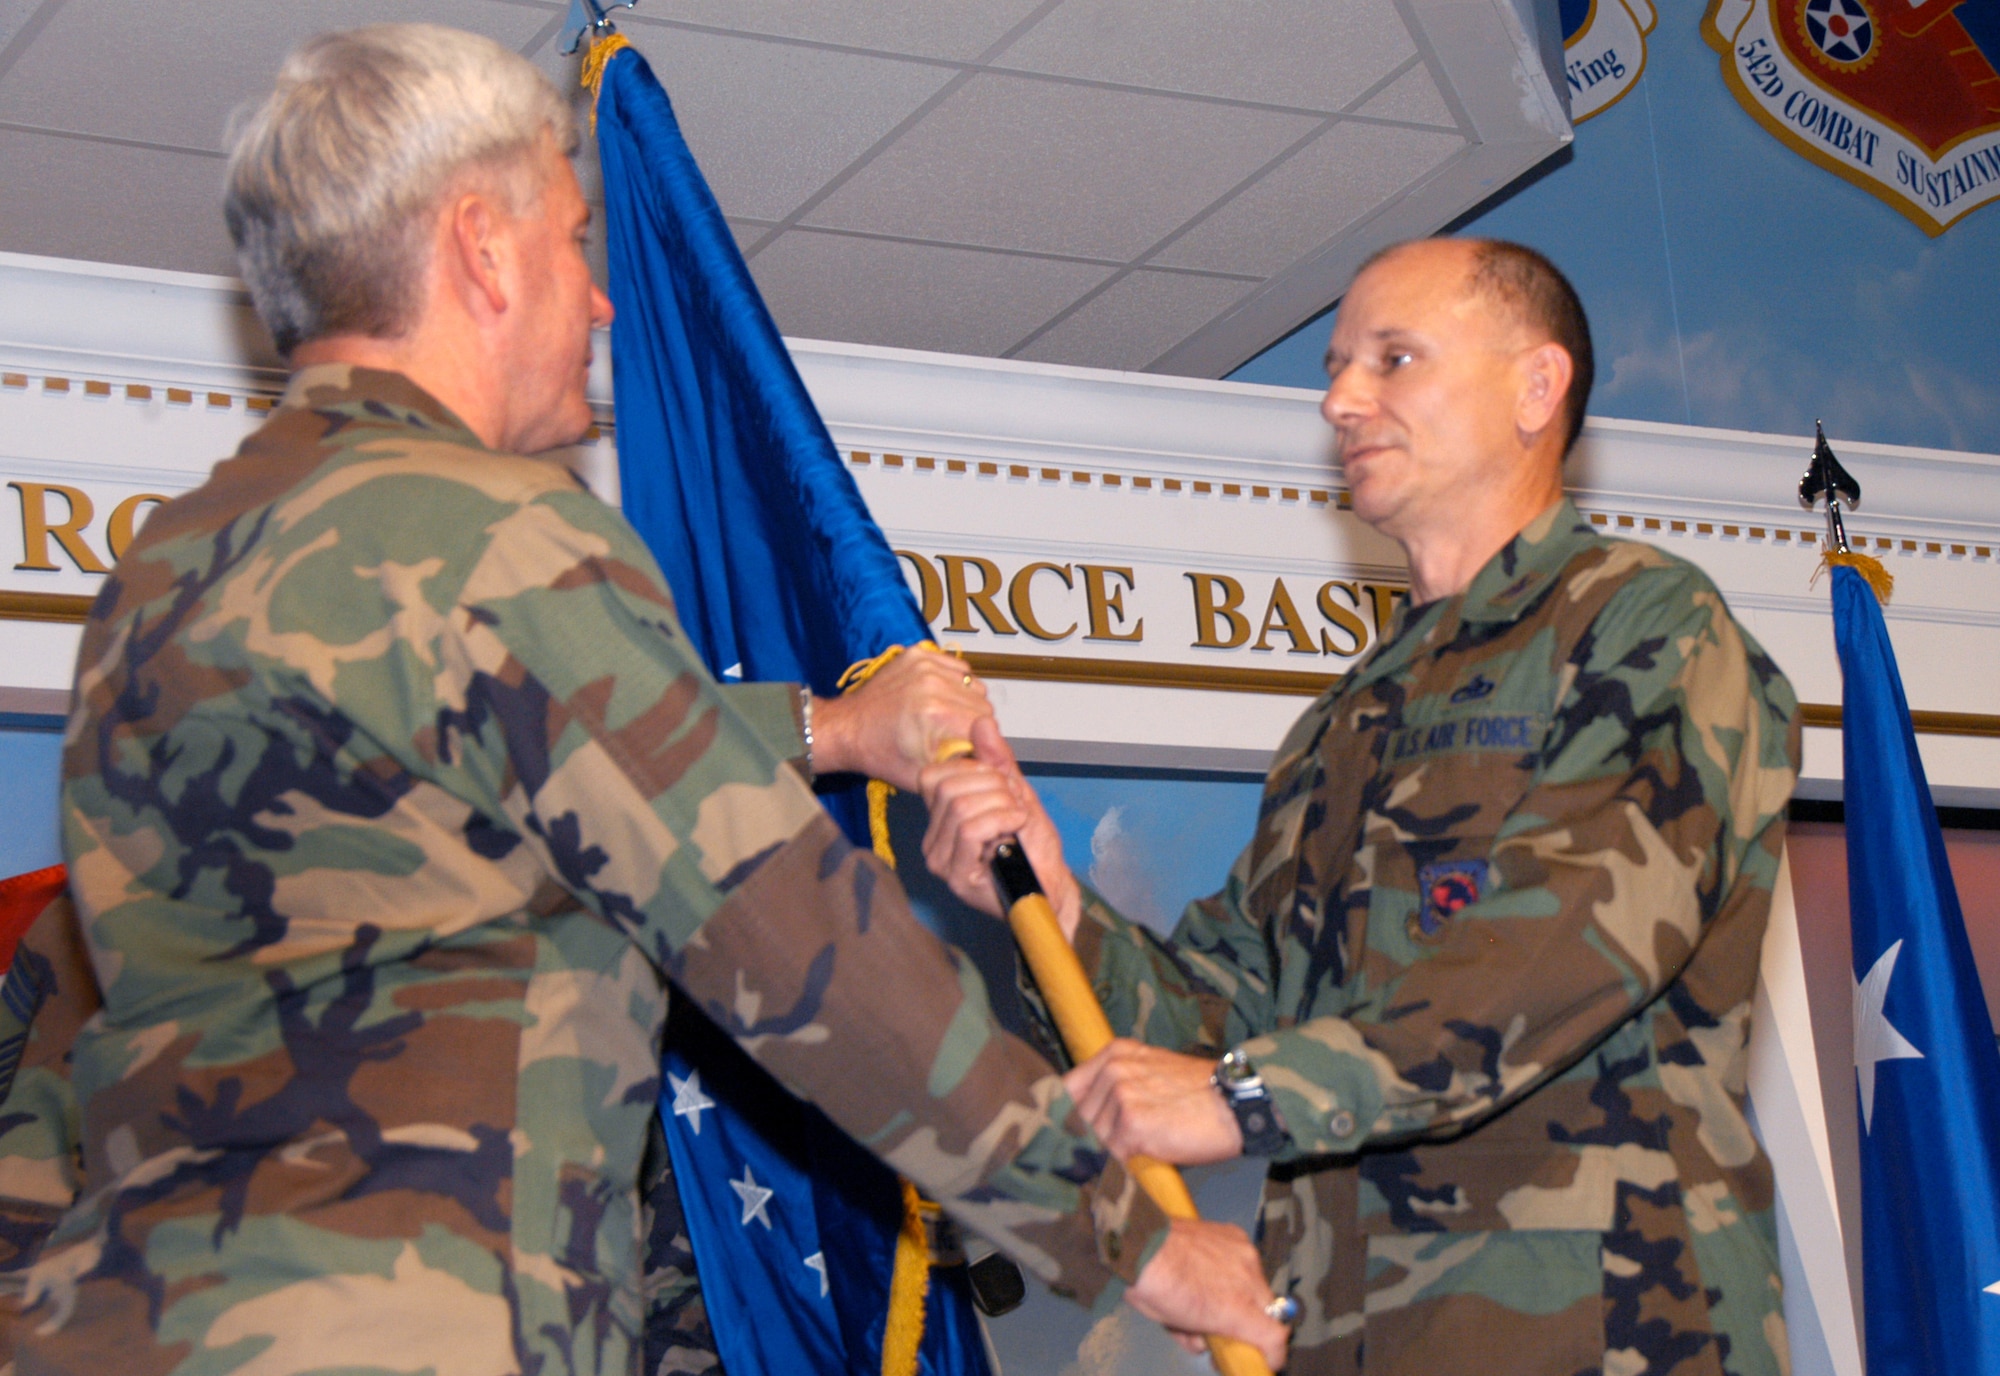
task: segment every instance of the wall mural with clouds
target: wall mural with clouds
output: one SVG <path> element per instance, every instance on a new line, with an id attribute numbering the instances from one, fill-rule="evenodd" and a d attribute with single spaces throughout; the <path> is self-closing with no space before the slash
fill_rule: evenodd
<path id="1" fill-rule="evenodd" d="M 1519 240 L 1543 250 L 1574 279 L 1592 318 L 1599 356 L 1595 415 L 1808 436 L 1821 416 L 1831 436 L 2000 454 L 2000 208 L 1976 202 L 2000 181 L 1980 182 L 1987 142 L 2000 143 L 2000 110 L 1977 122 L 1971 104 L 2000 105 L 2000 83 L 1980 84 L 1987 50 L 1950 54 L 1955 143 L 1925 144 L 1927 165 L 1964 166 L 1958 183 L 1966 188 L 1939 216 L 1974 207 L 1941 230 L 1863 176 L 1835 175 L 1759 122 L 1788 119 L 1797 139 L 1858 137 L 1822 111 L 1835 102 L 1862 112 L 1864 82 L 1813 82 L 1785 114 L 1791 86 L 1755 115 L 1731 87 L 1749 60 L 1718 49 L 1724 21 L 1749 5 L 1664 4 L 1648 33 L 1624 0 L 1590 0 L 1583 17 L 1638 32 L 1643 49 L 1619 54 L 1621 95 L 1578 126 L 1574 146 L 1453 228 Z M 1827 37 L 1835 59 L 1859 50 L 1851 8 L 1910 24 L 1904 10 L 1981 35 L 2000 14 L 2000 0 L 1933 0 L 1919 8 L 1903 0 L 1760 0 L 1757 12 L 1804 36 L 1784 49 L 1789 71 L 1820 60 L 1801 49 L 1837 10 L 1848 35 Z M 1304 387 L 1324 386 L 1321 359 L 1331 318 L 1320 318 L 1242 367 L 1235 379 Z M 1899 30 L 1868 31 L 1878 66 L 1916 41 Z M 1885 131 L 1874 150 L 1894 180 L 1896 162 Z M 1588 31 L 1571 31 L 1574 68 Z M 1581 110 L 1580 73 L 1571 72 L 1571 96 Z M 1900 116 L 1874 117 L 1884 131 Z"/>

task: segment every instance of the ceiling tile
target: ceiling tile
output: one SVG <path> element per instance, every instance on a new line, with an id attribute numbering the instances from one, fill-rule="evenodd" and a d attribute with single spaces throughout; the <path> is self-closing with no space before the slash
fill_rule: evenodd
<path id="1" fill-rule="evenodd" d="M 992 356 L 1008 347 L 1109 275 L 1105 267 L 1013 255 L 794 230 L 785 234 L 752 262 L 753 272 L 781 330 L 788 335 Z"/>
<path id="2" fill-rule="evenodd" d="M 71 138 L 0 131 L 0 184 L 9 190 L 0 200 L 0 249 L 184 271 L 233 275 L 237 269 L 221 213 L 224 162 L 216 157 L 158 152 Z"/>
<path id="3" fill-rule="evenodd" d="M 1467 145 L 1458 135 L 1342 121 L 1156 256 L 1155 262 L 1165 265 L 1268 276 L 1278 273 L 1379 207 Z"/>
<path id="4" fill-rule="evenodd" d="M 1030 360 L 1126 370 L 1140 370 L 1246 295 L 1255 283 L 1175 273 L 1139 271 L 1124 277 L 1014 356 Z"/>
<path id="5" fill-rule="evenodd" d="M 685 135 L 722 207 L 729 213 L 750 218 L 782 219 L 917 108 L 955 74 L 953 69 L 933 64 L 852 54 L 787 43 L 633 24 L 623 30 L 643 53 L 672 98 Z"/>
<path id="6" fill-rule="evenodd" d="M 810 0 L 647 0 L 644 13 L 655 18 L 680 20 L 736 30 L 967 62 L 976 58 L 1037 7 L 1037 0 Z"/>
<path id="7" fill-rule="evenodd" d="M 1256 111 L 1204 102 L 1013 77 L 978 75 L 959 88 L 812 212 L 806 223 L 962 243 L 1123 259 L 1139 253 L 1248 176 L 1312 127 L 1312 117 Z"/>
<path id="8" fill-rule="evenodd" d="M 313 33 L 411 17 L 409 0 L 315 0 L 310 4 L 275 4 L 268 0 L 210 0 L 199 7 L 148 0 L 68 0 L 0 82 L 0 118 L 44 127 L 219 151 L 231 111 L 268 93 L 284 55 Z M 551 18 L 547 11 L 478 0 L 424 0 L 424 19 L 480 32 L 518 50 Z"/>
<path id="9" fill-rule="evenodd" d="M 39 6 L 39 0 L 0 0 L 0 50 L 4 50 L 13 36 Z"/>
<path id="10" fill-rule="evenodd" d="M 728 224 L 740 252 L 746 252 L 769 232 L 772 227 L 769 223 L 757 223 L 733 219 L 729 219 Z"/>
<path id="11" fill-rule="evenodd" d="M 995 65 L 1200 94 L 1336 111 L 1416 52 L 1393 0 L 1069 0 L 993 60 Z"/>
<path id="12" fill-rule="evenodd" d="M 1359 109 L 1357 113 L 1376 118 L 1404 120 L 1452 129 L 1457 129 L 1457 121 L 1439 90 L 1426 64 L 1418 63 Z"/>

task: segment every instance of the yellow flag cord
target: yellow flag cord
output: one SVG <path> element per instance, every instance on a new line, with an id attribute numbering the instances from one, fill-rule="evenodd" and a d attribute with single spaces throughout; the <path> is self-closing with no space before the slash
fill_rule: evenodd
<path id="1" fill-rule="evenodd" d="M 939 1206 L 922 1198 L 913 1183 L 901 1180 L 904 1218 L 897 1240 L 882 1353 L 882 1376 L 916 1376 L 925 1322 L 925 1311 L 932 1261 L 928 1241 L 927 1215 L 937 1214 Z M 895 858 L 889 834 L 888 803 L 896 789 L 880 779 L 870 779 L 866 787 L 872 850 L 893 870 Z M 851 665 L 836 685 L 846 692 L 860 687 L 905 650 L 906 646 L 894 645 L 876 657 Z M 934 642 L 925 641 L 920 648 L 939 649 Z"/>
<path id="2" fill-rule="evenodd" d="M 615 31 L 591 38 L 581 70 L 581 83 L 592 95 L 591 132 L 595 133 L 597 116 L 596 105 L 608 61 L 618 51 L 632 46 L 627 38 Z"/>

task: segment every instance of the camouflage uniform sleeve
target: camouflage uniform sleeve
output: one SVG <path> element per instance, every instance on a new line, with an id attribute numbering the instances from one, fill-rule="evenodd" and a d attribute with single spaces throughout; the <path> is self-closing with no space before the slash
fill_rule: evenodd
<path id="1" fill-rule="evenodd" d="M 1073 943 L 1115 1034 L 1194 1055 L 1220 1056 L 1229 1046 L 1274 1023 L 1265 940 L 1243 910 L 1251 848 L 1245 847 L 1220 892 L 1189 905 L 1171 941 L 1122 916 L 1103 896 L 1082 883 L 1082 916 Z M 1017 963 L 1020 993 L 1036 1024 L 1037 1038 L 1066 1067 L 1071 1064 L 1040 992 L 1024 963 Z"/>
<path id="2" fill-rule="evenodd" d="M 85 952 L 75 910 L 66 893 L 48 904 L 24 935 L 0 991 L 0 1046 L 4 1046 L 8 1082 L 0 1088 L 0 1370 L 11 1365 L 26 1275 L 60 1218 L 75 1200 L 81 1185 L 81 1125 L 70 1073 L 70 1054 L 78 1029 L 101 1008 L 101 997 Z"/>
<path id="3" fill-rule="evenodd" d="M 1082 885 L 1082 918 L 1074 938 L 1075 948 L 1115 1033 L 1188 1054 L 1214 1056 L 1275 1023 L 1273 951 L 1261 923 L 1250 913 L 1248 895 L 1263 876 L 1254 872 L 1258 847 L 1255 837 L 1239 852 L 1221 891 L 1189 904 L 1169 940 L 1127 919 L 1088 885 Z M 1299 718 L 1274 756 L 1273 776 L 1295 773 L 1288 767 L 1310 752 L 1326 725 L 1329 700 L 1324 698 Z M 1038 988 L 1023 964 L 1017 973 L 1022 998 L 1034 1021 L 1038 1042 L 1056 1049 L 1060 1064 L 1069 1064 Z M 1288 792 L 1275 797 L 1268 787 L 1257 830 L 1284 830 L 1296 823 L 1302 799 Z"/>
<path id="4" fill-rule="evenodd" d="M 1780 673 L 1743 635 L 1706 579 L 1681 568 L 1639 573 L 1604 606 L 1573 656 L 1534 779 L 1487 848 L 1488 879 L 1480 896 L 1376 987 L 1359 989 L 1348 1016 L 1316 1018 L 1248 1040 L 1242 1048 L 1262 1071 L 1299 1153 L 1347 1152 L 1369 1143 L 1455 1135 L 1524 1095 L 1577 1060 L 1664 990 L 1680 973 L 1717 912 L 1749 885 L 1768 893 L 1775 881 L 1785 808 L 1798 768 L 1796 705 Z M 1399 844 L 1385 819 L 1370 816 L 1363 846 Z"/>
<path id="5" fill-rule="evenodd" d="M 586 495 L 557 490 L 521 504 L 467 580 L 445 655 L 456 679 L 431 752 L 460 788 L 509 820 L 571 893 L 623 932 L 685 993 L 780 1080 L 971 1226 L 1050 1282 L 1090 1301 L 1132 1278 L 1165 1236 L 1166 1220 L 1091 1135 L 1048 1064 L 997 1026 L 976 971 L 917 922 L 893 873 L 847 841 L 773 743 L 706 674 L 679 631 L 661 575 L 624 520 Z"/>
<path id="6" fill-rule="evenodd" d="M 759 737 L 769 744 L 780 758 L 792 762 L 803 774 L 806 761 L 799 700 L 799 684 L 772 682 L 741 683 L 720 682 L 715 686 L 723 700 L 729 703 Z"/>

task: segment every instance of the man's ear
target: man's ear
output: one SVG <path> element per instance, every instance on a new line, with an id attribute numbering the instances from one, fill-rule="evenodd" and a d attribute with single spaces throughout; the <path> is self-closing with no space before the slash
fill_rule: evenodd
<path id="1" fill-rule="evenodd" d="M 1517 428 L 1526 436 L 1538 435 L 1561 418 L 1570 385 L 1574 375 L 1574 363 L 1568 351 L 1561 345 L 1551 341 L 1528 350 L 1522 357 L 1522 385 L 1518 397 L 1515 421 Z"/>
<path id="2" fill-rule="evenodd" d="M 503 314 L 509 305 L 505 267 L 511 245 L 507 240 L 505 219 L 486 195 L 469 191 L 454 198 L 445 209 L 444 244 L 470 307 L 481 304 L 493 315 Z"/>

